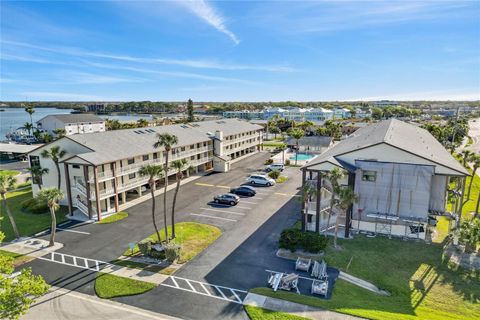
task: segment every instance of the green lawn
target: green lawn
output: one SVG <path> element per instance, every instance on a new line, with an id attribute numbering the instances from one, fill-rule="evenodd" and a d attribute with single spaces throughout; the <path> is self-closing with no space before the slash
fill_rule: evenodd
<path id="1" fill-rule="evenodd" d="M 136 295 L 144 293 L 156 287 L 156 284 L 131 279 L 100 272 L 97 277 L 95 281 L 95 291 L 97 295 L 101 298 L 107 299 L 116 297 Z"/>
<path id="2" fill-rule="evenodd" d="M 263 144 L 264 147 L 278 147 L 284 144 L 284 142 L 282 141 L 271 140 L 269 141 L 264 141 Z"/>
<path id="3" fill-rule="evenodd" d="M 15 176 L 21 173 L 19 172 L 21 171 L 14 170 L 0 170 L 0 176 Z"/>
<path id="4" fill-rule="evenodd" d="M 341 280 L 336 283 L 331 300 L 324 300 L 319 298 L 304 296 L 286 292 L 274 292 L 267 288 L 259 288 L 250 290 L 257 293 L 333 310 L 339 312 L 372 319 L 392 320 L 413 319 L 437 320 L 444 319 L 477 319 L 480 312 L 480 272 L 474 273 L 463 270 L 451 271 L 442 261 L 442 246 L 438 244 L 426 244 L 422 242 L 407 241 L 382 238 L 368 238 L 361 236 L 356 236 L 355 240 L 339 240 L 342 250 L 337 251 L 331 247 L 327 248 L 325 257 L 329 265 L 334 266 L 344 271 L 353 256 L 347 272 L 366 280 L 391 293 L 390 297 L 380 296 Z"/>
<path id="5" fill-rule="evenodd" d="M 13 262 L 15 267 L 16 267 L 22 264 L 30 261 L 34 259 L 33 257 L 26 256 L 22 254 L 15 253 L 3 250 L 0 250 L 0 256 L 8 256 L 13 258 L 14 260 Z"/>
<path id="6" fill-rule="evenodd" d="M 46 229 L 50 227 L 51 221 L 49 211 L 41 214 L 34 214 L 22 211 L 21 204 L 24 200 L 31 199 L 32 195 L 31 188 L 27 188 L 22 190 L 13 192 L 7 193 L 7 199 L 9 207 L 13 215 L 21 236 L 29 236 Z M 5 237 L 4 241 L 12 241 L 15 237 L 4 207 L 2 202 L 0 212 L 0 216 L 4 218 L 1 224 L 2 231 L 5 233 Z M 57 213 L 57 223 L 60 223 L 66 220 L 67 209 L 63 206 Z"/>
<path id="7" fill-rule="evenodd" d="M 107 217 L 102 219 L 102 220 L 96 223 L 100 224 L 108 224 L 116 222 L 124 219 L 128 217 L 128 213 L 126 212 L 121 211 L 121 212 L 116 213 Z"/>
<path id="8" fill-rule="evenodd" d="M 464 199 L 464 205 L 462 209 L 462 218 L 471 220 L 472 216 L 469 212 L 474 212 L 478 198 L 480 190 L 480 178 L 477 174 L 473 177 L 473 181 L 471 190 L 470 199 L 467 199 L 468 187 L 472 177 L 468 176 L 466 180 L 466 185 Z M 452 211 L 452 205 L 450 202 L 447 206 L 447 210 Z M 468 167 L 468 169 L 471 174 L 472 170 Z M 450 184 L 451 188 L 455 184 Z"/>
<path id="9" fill-rule="evenodd" d="M 251 320 L 306 320 L 307 318 L 302 317 L 281 312 L 273 311 L 257 307 L 245 305 L 244 308 L 248 315 Z"/>
<path id="10" fill-rule="evenodd" d="M 221 231 L 219 228 L 210 225 L 192 222 L 183 222 L 175 224 L 176 238 L 174 242 L 182 246 L 178 263 L 184 263 L 190 260 L 205 249 L 221 235 Z M 140 253 L 137 244 L 133 250 L 127 249 L 123 255 L 130 256 Z M 148 237 L 155 241 L 159 241 L 156 232 Z M 161 240 L 165 240 L 164 228 L 160 229 Z M 171 226 L 168 226 L 168 233 L 171 234 Z"/>

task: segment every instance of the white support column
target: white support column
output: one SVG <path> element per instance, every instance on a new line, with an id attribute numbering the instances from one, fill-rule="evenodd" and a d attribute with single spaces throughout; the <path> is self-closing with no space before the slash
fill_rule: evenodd
<path id="1" fill-rule="evenodd" d="M 137 186 L 137 192 L 139 197 L 143 196 L 142 195 L 142 190 L 140 185 L 138 188 Z"/>
<path id="2" fill-rule="evenodd" d="M 122 192 L 122 204 L 125 204 L 126 202 L 126 192 Z"/>

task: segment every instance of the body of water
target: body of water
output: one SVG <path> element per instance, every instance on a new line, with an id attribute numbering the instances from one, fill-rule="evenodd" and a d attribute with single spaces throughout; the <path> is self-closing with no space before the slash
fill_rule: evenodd
<path id="1" fill-rule="evenodd" d="M 15 130 L 21 127 L 23 127 L 26 122 L 30 123 L 30 115 L 22 108 L 1 108 L 6 111 L 0 112 L 0 140 L 4 140 L 7 133 Z M 35 108 L 35 113 L 32 115 L 34 126 L 37 121 L 48 115 L 55 114 L 70 114 L 74 109 L 41 108 Z M 149 114 L 126 114 L 124 115 L 100 115 L 100 117 L 104 119 L 117 120 L 124 122 L 136 121 L 142 118 L 150 121 L 153 117 Z"/>
<path id="2" fill-rule="evenodd" d="M 0 140 L 4 140 L 7 133 L 11 131 L 15 130 L 23 126 L 26 122 L 30 123 L 30 118 L 29 113 L 25 112 L 24 108 L 1 108 L 6 111 L 0 112 Z M 48 115 L 53 114 L 68 114 L 74 109 L 67 109 L 45 108 L 35 108 L 35 113 L 32 115 L 34 126 L 36 126 L 35 122 Z"/>

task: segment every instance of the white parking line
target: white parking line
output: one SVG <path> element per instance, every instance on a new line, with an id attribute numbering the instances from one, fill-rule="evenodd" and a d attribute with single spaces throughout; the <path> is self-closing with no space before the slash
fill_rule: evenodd
<path id="1" fill-rule="evenodd" d="M 48 254 L 37 258 L 38 259 L 74 267 L 91 270 L 92 271 L 100 271 L 101 267 L 100 265 L 107 266 L 112 266 L 111 264 L 102 261 L 76 256 L 56 252 L 52 252 Z M 89 267 L 89 261 L 94 262 L 96 266 L 92 267 Z M 72 262 L 67 262 L 65 258 L 71 258 Z M 56 256 L 60 256 L 60 261 L 54 258 L 58 257 Z M 83 263 L 79 262 L 83 260 Z"/>
<path id="2" fill-rule="evenodd" d="M 174 276 L 171 276 L 167 279 L 171 279 L 174 285 L 163 282 L 160 285 L 181 290 L 197 294 L 214 298 L 222 300 L 239 304 L 242 304 L 243 302 L 239 295 L 246 295 L 247 291 L 242 290 L 228 287 L 221 286 L 183 278 Z M 193 287 L 192 283 L 196 283 L 200 285 L 205 292 L 200 292 Z M 212 287 L 220 294 L 220 296 L 213 293 L 206 288 L 207 286 Z M 230 291 L 235 298 L 227 297 L 223 291 L 224 289 L 226 292 Z M 177 280 L 182 280 L 182 284 L 184 282 L 188 283 L 188 287 L 182 287 Z"/>
<path id="3" fill-rule="evenodd" d="M 81 231 L 67 229 L 59 228 L 57 227 L 56 229 L 61 231 L 65 231 L 74 233 L 85 234 L 90 235 L 90 233 L 89 232 Z"/>
<path id="4" fill-rule="evenodd" d="M 203 214 L 199 214 L 191 213 L 191 215 L 203 217 L 209 218 L 222 220 L 234 222 L 235 222 L 239 221 L 237 220 L 226 218 L 220 217 L 207 215 Z"/>
<path id="5" fill-rule="evenodd" d="M 255 204 L 259 204 L 256 202 L 254 202 L 241 200 L 240 203 Z"/>
<path id="6" fill-rule="evenodd" d="M 240 215 L 244 216 L 246 214 L 242 213 L 241 213 L 233 211 L 222 210 L 206 208 L 201 208 L 199 209 L 213 211 L 217 212 L 228 213 Z"/>
<path id="7" fill-rule="evenodd" d="M 243 209 L 247 209 L 248 210 L 253 209 L 251 207 L 237 206 L 239 205 L 235 206 L 235 208 Z"/>

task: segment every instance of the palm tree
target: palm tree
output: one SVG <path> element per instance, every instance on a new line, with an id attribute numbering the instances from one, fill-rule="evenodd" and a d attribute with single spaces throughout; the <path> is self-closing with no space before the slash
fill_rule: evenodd
<path id="1" fill-rule="evenodd" d="M 475 154 L 472 151 L 468 150 L 463 150 L 461 153 L 461 155 L 463 159 L 463 166 L 465 167 L 467 166 L 467 162 L 469 162 L 470 158 Z"/>
<path id="2" fill-rule="evenodd" d="M 316 195 L 317 190 L 309 181 L 302 186 L 301 193 L 301 202 L 302 202 L 304 206 L 304 210 L 302 213 L 302 231 L 307 231 L 307 227 L 308 207 L 308 203 L 311 197 L 315 195 Z"/>
<path id="3" fill-rule="evenodd" d="M 44 149 L 41 153 L 42 158 L 49 159 L 51 159 L 54 163 L 57 170 L 57 188 L 60 189 L 61 187 L 61 176 L 59 164 L 59 160 L 65 156 L 67 152 L 59 147 L 60 146 L 54 146 L 49 149 Z"/>
<path id="4" fill-rule="evenodd" d="M 472 175 L 470 179 L 467 196 L 467 199 L 470 199 L 471 190 L 472 186 L 476 173 L 476 172 L 480 166 L 480 155 L 477 155 L 473 154 L 470 159 L 470 160 L 473 164 L 473 168 Z"/>
<path id="5" fill-rule="evenodd" d="M 30 122 L 32 129 L 33 127 L 33 118 L 32 116 L 34 112 L 35 114 L 35 111 L 33 107 L 29 106 L 27 106 L 26 108 L 25 106 L 25 111 L 29 114 L 30 118 Z"/>
<path id="6" fill-rule="evenodd" d="M 66 130 L 62 128 L 58 128 L 54 130 L 53 131 L 58 138 L 60 138 L 66 135 Z"/>
<path id="7" fill-rule="evenodd" d="M 20 235 L 14 219 L 9 207 L 8 206 L 6 195 L 8 191 L 14 189 L 16 184 L 16 180 L 17 179 L 12 176 L 2 175 L 0 175 L 0 194 L 4 204 L 4 206 L 10 221 L 14 232 L 17 239 L 20 238 Z"/>
<path id="8" fill-rule="evenodd" d="M 179 159 L 181 160 L 176 160 L 171 162 L 171 168 L 176 170 L 176 176 L 177 182 L 173 199 L 172 206 L 171 219 L 172 239 L 176 238 L 175 231 L 175 209 L 176 201 L 181 181 L 183 178 L 183 172 L 187 167 L 188 163 L 186 159 Z"/>
<path id="9" fill-rule="evenodd" d="M 335 203 L 335 198 L 338 184 L 338 180 L 342 178 L 344 176 L 343 175 L 342 171 L 338 168 L 334 168 L 333 170 L 326 174 L 326 177 L 330 182 L 332 186 L 330 205 L 326 228 L 325 231 L 325 237 L 327 236 L 328 230 L 330 223 L 331 218 L 333 214 L 333 210 Z"/>
<path id="10" fill-rule="evenodd" d="M 300 129 L 296 128 L 295 128 L 291 130 L 290 129 L 289 135 L 295 139 L 296 143 L 295 161 L 295 165 L 297 165 L 298 152 L 299 148 L 299 141 L 304 135 L 304 131 Z"/>
<path id="11" fill-rule="evenodd" d="M 165 151 L 165 160 L 164 169 L 165 173 L 164 178 L 164 217 L 165 229 L 167 229 L 167 198 L 168 176 L 168 156 L 172 146 L 178 143 L 178 137 L 175 135 L 167 133 L 157 133 L 157 141 L 153 144 L 154 148 L 159 148 L 164 147 Z M 168 243 L 168 234 L 167 232 L 166 242 Z"/>
<path id="12" fill-rule="evenodd" d="M 38 200 L 46 202 L 50 210 L 51 216 L 51 232 L 50 236 L 49 247 L 54 246 L 54 243 L 56 231 L 56 218 L 55 211 L 59 209 L 59 201 L 64 198 L 64 194 L 60 189 L 54 188 L 48 188 L 40 191 L 37 196 Z"/>
<path id="13" fill-rule="evenodd" d="M 149 123 L 146 119 L 140 118 L 142 119 L 137 120 L 137 124 L 139 128 L 147 127 Z"/>
<path id="14" fill-rule="evenodd" d="M 23 125 L 23 127 L 22 128 L 28 131 L 28 133 L 30 136 L 33 128 L 33 125 L 31 123 L 27 122 Z"/>
<path id="15" fill-rule="evenodd" d="M 347 211 L 350 206 L 351 205 L 358 200 L 358 197 L 354 192 L 353 188 L 349 187 L 343 188 L 341 188 L 337 186 L 337 192 L 336 192 L 339 196 L 339 198 L 337 202 L 337 204 L 339 208 L 345 211 L 345 216 L 347 213 Z M 335 249 L 337 247 L 338 227 L 338 214 L 336 217 L 335 226 L 334 245 Z"/>
<path id="16" fill-rule="evenodd" d="M 40 140 L 45 143 L 48 143 L 52 141 L 53 139 L 52 135 L 46 132 L 44 132 L 40 134 Z"/>
<path id="17" fill-rule="evenodd" d="M 273 133 L 274 135 L 274 139 L 278 138 L 277 137 L 277 133 L 278 134 L 281 132 L 279 128 L 275 126 L 273 126 L 269 128 L 270 133 Z"/>
<path id="18" fill-rule="evenodd" d="M 153 225 L 157 235 L 159 243 L 161 240 L 160 234 L 156 224 L 155 213 L 155 204 L 156 204 L 154 192 L 155 190 L 155 182 L 156 178 L 161 178 L 164 171 L 162 166 L 158 165 L 147 165 L 141 167 L 139 171 L 139 176 L 148 176 L 149 178 L 148 183 L 150 187 L 151 196 L 152 202 L 152 219 Z M 165 228 L 166 238 L 168 238 L 168 232 L 166 226 Z"/>
<path id="19" fill-rule="evenodd" d="M 36 183 L 41 191 L 42 188 L 42 176 L 48 173 L 49 171 L 49 169 L 47 168 L 43 168 L 39 166 L 33 166 L 33 167 L 26 169 L 31 173 L 32 179 L 32 181 L 35 185 Z"/>

